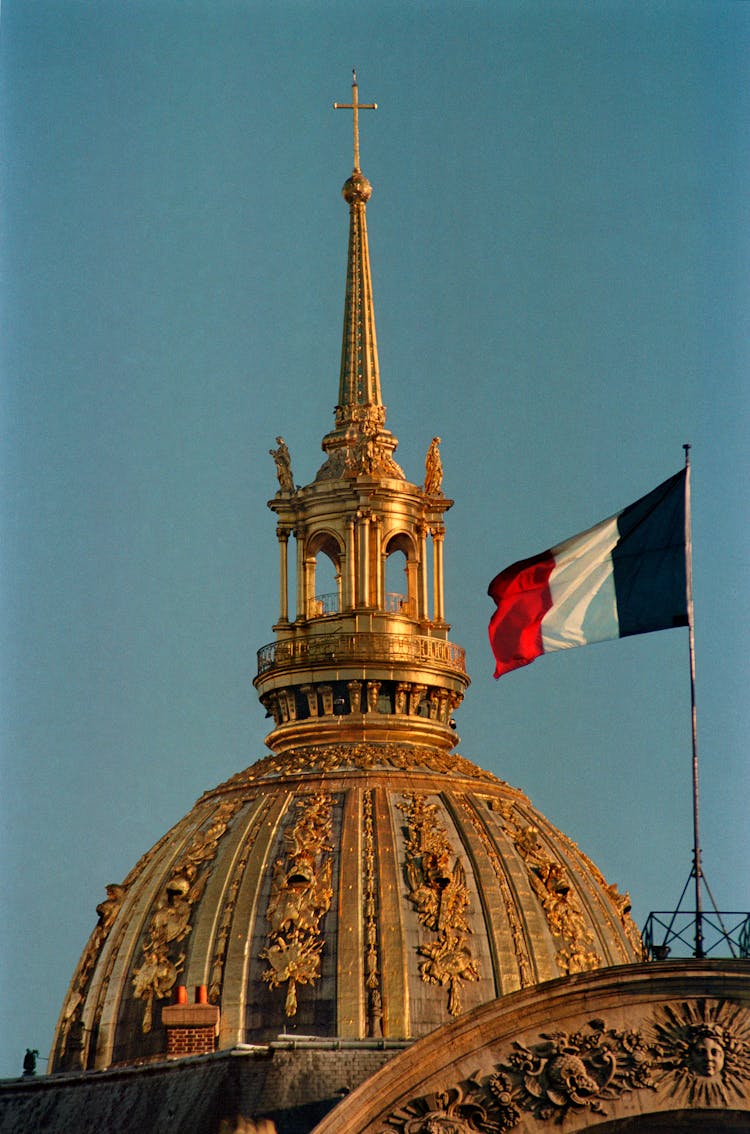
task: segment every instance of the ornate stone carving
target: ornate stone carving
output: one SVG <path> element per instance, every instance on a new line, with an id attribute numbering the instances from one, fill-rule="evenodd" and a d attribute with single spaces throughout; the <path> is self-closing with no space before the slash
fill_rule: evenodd
<path id="1" fill-rule="evenodd" d="M 496 1074 L 487 1080 L 487 1088 L 496 1093 L 498 1073 L 504 1086 L 512 1085 L 512 1102 L 520 1111 L 531 1111 L 537 1118 L 563 1121 L 568 1114 L 589 1111 L 602 1115 L 607 1113 L 603 1103 L 630 1091 L 645 1088 L 656 1089 L 652 1074 L 654 1066 L 652 1053 L 638 1030 L 620 1031 L 607 1027 L 603 1020 L 590 1020 L 581 1031 L 574 1033 L 561 1032 L 543 1035 L 531 1046 L 516 1041 L 505 1064 L 498 1065 Z"/>
<path id="2" fill-rule="evenodd" d="M 487 1115 L 485 1109 L 475 1102 L 468 1101 L 461 1087 L 456 1087 L 449 1090 L 434 1093 L 410 1103 L 389 1117 L 388 1125 L 404 1134 L 474 1134 L 497 1129 L 487 1125 Z"/>
<path id="3" fill-rule="evenodd" d="M 683 1105 L 694 1107 L 728 1105 L 747 1098 L 750 1088 L 750 1015 L 735 1004 L 700 1001 L 662 1007 L 654 1021 L 652 1035 L 659 1052 L 660 1084 Z"/>
<path id="4" fill-rule="evenodd" d="M 270 966 L 261 975 L 272 989 L 287 983 L 285 1014 L 291 1017 L 297 1012 L 297 985 L 313 983 L 319 976 L 323 939 L 319 924 L 332 903 L 332 860 L 328 854 L 331 849 L 331 798 L 328 794 L 320 793 L 296 800 L 297 820 L 284 831 L 285 855 L 275 861 L 266 917 L 270 924 L 268 946 L 259 954 Z"/>
<path id="5" fill-rule="evenodd" d="M 577 1031 L 542 1032 L 536 1041 L 514 1042 L 508 1054 L 487 1074 L 480 1073 L 442 1093 L 413 1100 L 387 1117 L 386 1127 L 408 1134 L 479 1131 L 483 1134 L 504 1134 L 518 1125 L 525 1114 L 541 1122 L 562 1123 L 569 1117 L 591 1114 L 607 1116 L 616 1100 L 631 1092 L 644 1090 L 664 1095 L 680 1108 L 734 1107 L 747 1099 L 750 1082 L 750 1013 L 736 1004 L 698 1000 L 658 1008 L 655 1015 L 635 1028 L 621 1029 L 608 1026 L 603 1019 L 592 1019 Z"/>
<path id="6" fill-rule="evenodd" d="M 439 821 L 437 806 L 428 803 L 424 795 L 408 794 L 399 806 L 405 815 L 408 823 L 405 870 L 406 878 L 410 888 L 409 897 L 417 909 L 420 923 L 437 935 L 435 939 L 418 947 L 418 952 L 426 959 L 419 965 L 423 981 L 447 986 L 449 991 L 448 1010 L 453 1016 L 461 1012 L 461 989 L 463 981 L 479 979 L 478 967 L 467 944 L 470 930 L 465 914 L 469 897 L 463 865 L 451 848 L 446 831 Z"/>
<path id="7" fill-rule="evenodd" d="M 276 471 L 281 493 L 293 493 L 295 490 L 291 467 L 290 455 L 286 444 L 283 437 L 278 436 L 276 440 L 278 448 L 269 450 L 269 454 L 273 457 L 276 467 Z"/>
<path id="8" fill-rule="evenodd" d="M 304 746 L 262 759 L 236 775 L 209 794 L 235 789 L 265 780 L 308 773 L 313 771 L 327 773 L 340 768 L 355 768 L 366 772 L 377 768 L 404 769 L 422 768 L 444 775 L 454 775 L 495 784 L 503 784 L 493 774 L 482 769 L 456 753 L 448 753 L 435 748 L 417 745 L 356 743 Z"/>
<path id="9" fill-rule="evenodd" d="M 151 918 L 147 932 L 140 965 L 134 972 L 132 981 L 136 998 L 145 1000 L 142 1029 L 145 1034 L 151 1030 L 153 1022 L 153 1002 L 169 996 L 184 966 L 185 954 L 181 951 L 175 954 L 175 947 L 191 932 L 190 919 L 193 906 L 202 896 L 208 876 L 207 866 L 215 857 L 221 837 L 226 833 L 230 820 L 244 803 L 244 798 L 222 802 L 211 817 L 207 827 L 199 829 L 191 839 L 185 851 L 172 868 L 170 877 L 163 889 Z"/>

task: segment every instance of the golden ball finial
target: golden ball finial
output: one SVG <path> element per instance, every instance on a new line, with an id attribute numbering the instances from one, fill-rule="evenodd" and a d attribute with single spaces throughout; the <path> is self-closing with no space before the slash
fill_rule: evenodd
<path id="1" fill-rule="evenodd" d="M 348 204 L 357 203 L 366 203 L 370 198 L 372 194 L 372 186 L 370 183 L 359 170 L 355 170 L 342 187 L 342 194 Z"/>

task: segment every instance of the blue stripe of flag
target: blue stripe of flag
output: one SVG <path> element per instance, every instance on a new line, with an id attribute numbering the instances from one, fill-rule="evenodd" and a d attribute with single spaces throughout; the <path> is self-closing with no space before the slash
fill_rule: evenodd
<path id="1" fill-rule="evenodd" d="M 620 513 L 617 522 L 620 538 L 612 553 L 613 568 L 620 637 L 688 625 L 686 578 L 685 528 L 685 494 L 686 470 L 683 469 Z"/>

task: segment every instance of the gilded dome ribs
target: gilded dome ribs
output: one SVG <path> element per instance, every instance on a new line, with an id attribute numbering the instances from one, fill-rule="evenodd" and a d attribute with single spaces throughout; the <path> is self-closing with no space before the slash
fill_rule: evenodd
<path id="1" fill-rule="evenodd" d="M 220 1003 L 224 972 L 230 935 L 238 896 L 250 855 L 255 845 L 263 824 L 272 806 L 273 800 L 269 797 L 262 800 L 259 807 L 253 814 L 241 845 L 239 856 L 232 871 L 226 898 L 223 905 L 214 943 L 209 976 L 208 995 L 210 1003 Z"/>
<path id="2" fill-rule="evenodd" d="M 539 826 L 529 821 L 517 807 L 504 814 L 505 827 L 527 868 L 529 880 L 542 908 L 553 937 L 558 943 L 556 959 L 559 970 L 564 975 L 596 968 L 602 964 L 602 958 L 591 946 L 594 941 L 594 934 L 586 924 L 579 896 L 570 879 L 567 869 L 558 857 L 553 857 L 540 839 Z"/>
<path id="3" fill-rule="evenodd" d="M 499 994 L 530 986 L 534 983 L 529 946 L 518 910 L 518 904 L 511 891 L 503 862 L 471 798 L 462 795 L 461 805 L 482 845 L 494 871 L 504 905 L 504 910 L 511 936 L 512 946 L 510 950 L 504 950 L 498 965 Z M 506 964 L 509 959 L 516 972 L 506 973 Z"/>

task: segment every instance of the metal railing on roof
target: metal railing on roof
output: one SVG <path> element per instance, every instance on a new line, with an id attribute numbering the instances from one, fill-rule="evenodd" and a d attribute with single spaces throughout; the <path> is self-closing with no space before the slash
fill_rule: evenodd
<path id="1" fill-rule="evenodd" d="M 701 941 L 701 956 L 743 959 L 750 959 L 750 912 L 706 910 L 700 912 L 700 935 L 697 935 L 697 919 L 694 911 L 679 909 L 675 911 L 652 911 L 648 916 L 642 936 L 647 960 L 683 959 L 696 955 L 696 939 Z"/>

